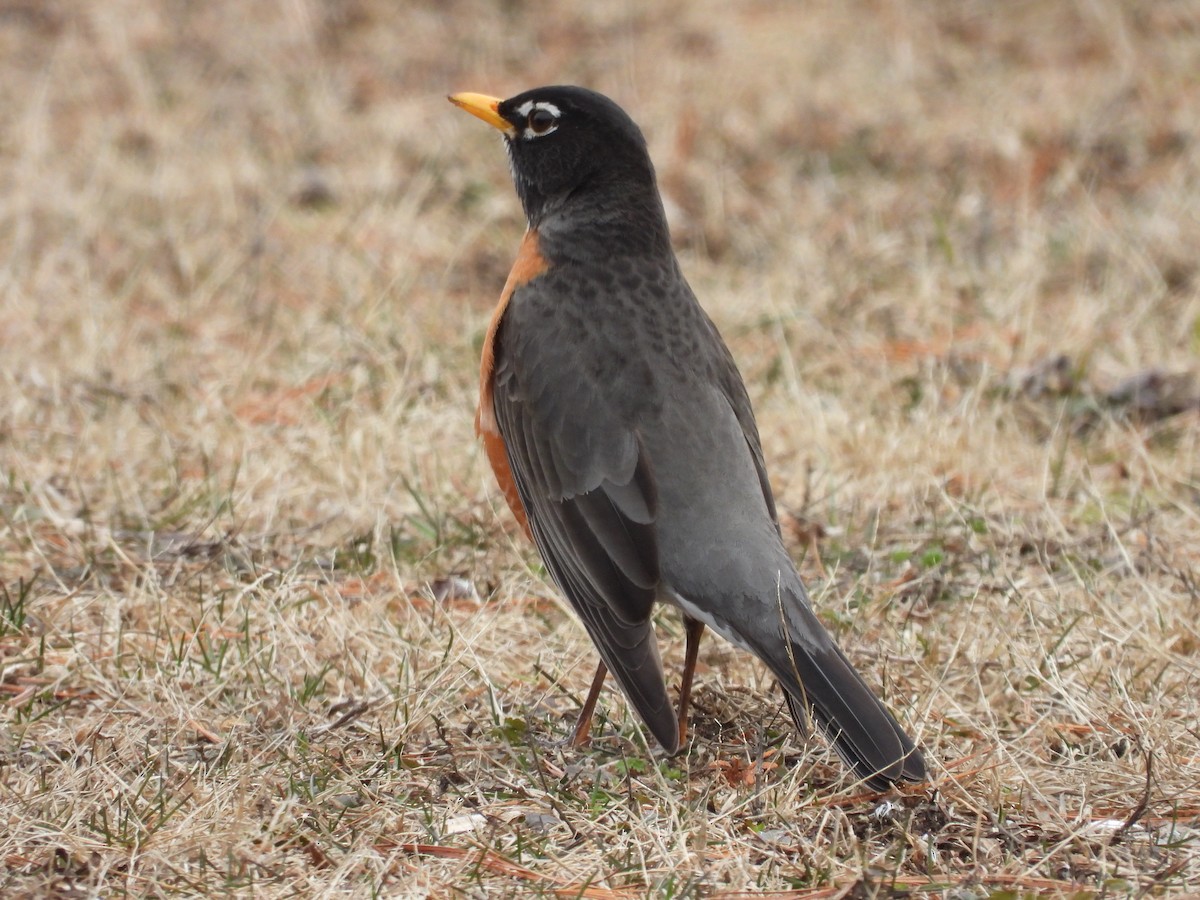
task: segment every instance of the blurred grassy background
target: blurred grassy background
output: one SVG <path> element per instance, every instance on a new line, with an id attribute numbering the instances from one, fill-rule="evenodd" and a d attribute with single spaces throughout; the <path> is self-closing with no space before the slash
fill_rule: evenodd
<path id="1" fill-rule="evenodd" d="M 557 891 L 609 896 L 767 889 L 814 896 L 850 885 L 977 884 L 972 890 L 1197 889 L 1197 548 L 1200 544 L 1200 212 L 1200 2 L 596 3 L 573 9 L 545 2 L 47 2 L 2 0 L 0 10 L 0 848 L 3 893 L 409 893 Z M 702 655 L 695 743 L 681 759 L 652 765 L 621 700 L 609 693 L 598 746 L 578 754 L 546 743 L 566 734 L 594 657 L 500 502 L 471 433 L 479 343 L 523 226 L 496 135 L 444 102 L 457 89 L 499 94 L 565 81 L 610 93 L 646 130 L 685 272 L 740 360 L 757 407 L 786 532 L 828 623 L 937 760 L 942 786 L 879 817 L 818 745 L 791 734 L 765 672 L 712 639 Z M 669 669 L 680 659 L 678 623 L 663 617 Z"/>

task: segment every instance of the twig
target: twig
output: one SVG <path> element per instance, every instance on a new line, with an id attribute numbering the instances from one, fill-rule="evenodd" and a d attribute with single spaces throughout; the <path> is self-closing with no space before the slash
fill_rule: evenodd
<path id="1" fill-rule="evenodd" d="M 627 890 L 616 890 L 570 882 L 548 875 L 541 874 L 512 862 L 483 847 L 474 862 L 476 868 L 534 883 L 550 884 L 549 891 L 559 896 L 583 898 L 594 898 L 598 900 L 622 900 L 635 895 Z M 436 845 L 401 842 L 394 842 L 388 839 L 383 839 L 375 843 L 375 848 L 382 852 L 393 849 L 418 855 L 447 859 L 468 860 L 476 851 L 470 848 L 448 847 Z"/>
<path id="2" fill-rule="evenodd" d="M 1145 749 L 1146 762 L 1144 790 L 1140 799 L 1123 824 L 1113 832 L 1110 842 L 1111 846 L 1122 840 L 1129 831 L 1143 816 L 1146 812 L 1150 803 L 1152 783 L 1153 753 L 1151 749 Z"/>

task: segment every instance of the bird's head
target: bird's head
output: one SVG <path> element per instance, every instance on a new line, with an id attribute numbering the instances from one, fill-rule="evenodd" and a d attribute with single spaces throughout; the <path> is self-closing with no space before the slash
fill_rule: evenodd
<path id="1" fill-rule="evenodd" d="M 660 210 L 653 169 L 641 130 L 613 100 L 595 92 L 575 86 L 550 86 L 531 89 L 505 100 L 474 93 L 458 93 L 449 97 L 451 102 L 503 132 L 514 183 L 530 224 L 535 227 L 547 216 L 592 204 L 592 213 L 618 207 L 629 209 L 649 203 L 656 211 Z"/>

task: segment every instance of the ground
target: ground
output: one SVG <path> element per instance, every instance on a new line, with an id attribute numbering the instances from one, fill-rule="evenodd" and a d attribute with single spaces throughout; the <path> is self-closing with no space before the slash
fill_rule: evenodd
<path id="1" fill-rule="evenodd" d="M 347 0 L 266 2 L 4 0 L 0 5 L 0 893 L 5 896 L 242 895 L 875 896 L 911 892 L 967 897 L 1200 891 L 1200 2 L 1041 2 L 589 3 Z M 756 406 L 785 534 L 825 623 L 928 753 L 934 782 L 883 796 L 856 786 L 821 741 L 796 734 L 763 667 L 710 635 L 701 654 L 692 741 L 671 760 L 649 747 L 619 694 L 605 692 L 590 748 L 564 747 L 596 656 L 506 510 L 472 433 L 479 345 L 524 226 L 496 133 L 444 101 L 452 90 L 507 95 L 551 81 L 586 84 L 614 96 L 646 129 L 684 271 L 738 358 Z M 659 620 L 669 682 L 678 685 L 683 629 L 668 611 Z"/>

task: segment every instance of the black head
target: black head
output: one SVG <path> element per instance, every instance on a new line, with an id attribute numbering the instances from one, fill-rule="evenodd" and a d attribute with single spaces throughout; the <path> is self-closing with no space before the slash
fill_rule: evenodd
<path id="1" fill-rule="evenodd" d="M 549 217 L 584 215 L 592 217 L 612 215 L 623 209 L 627 216 L 651 214 L 657 224 L 663 219 L 652 166 L 641 130 L 617 104 L 599 93 L 573 86 L 551 86 L 532 89 L 505 100 L 474 94 L 455 94 L 449 100 L 503 132 L 510 159 L 514 183 L 530 224 L 536 227 Z"/>

